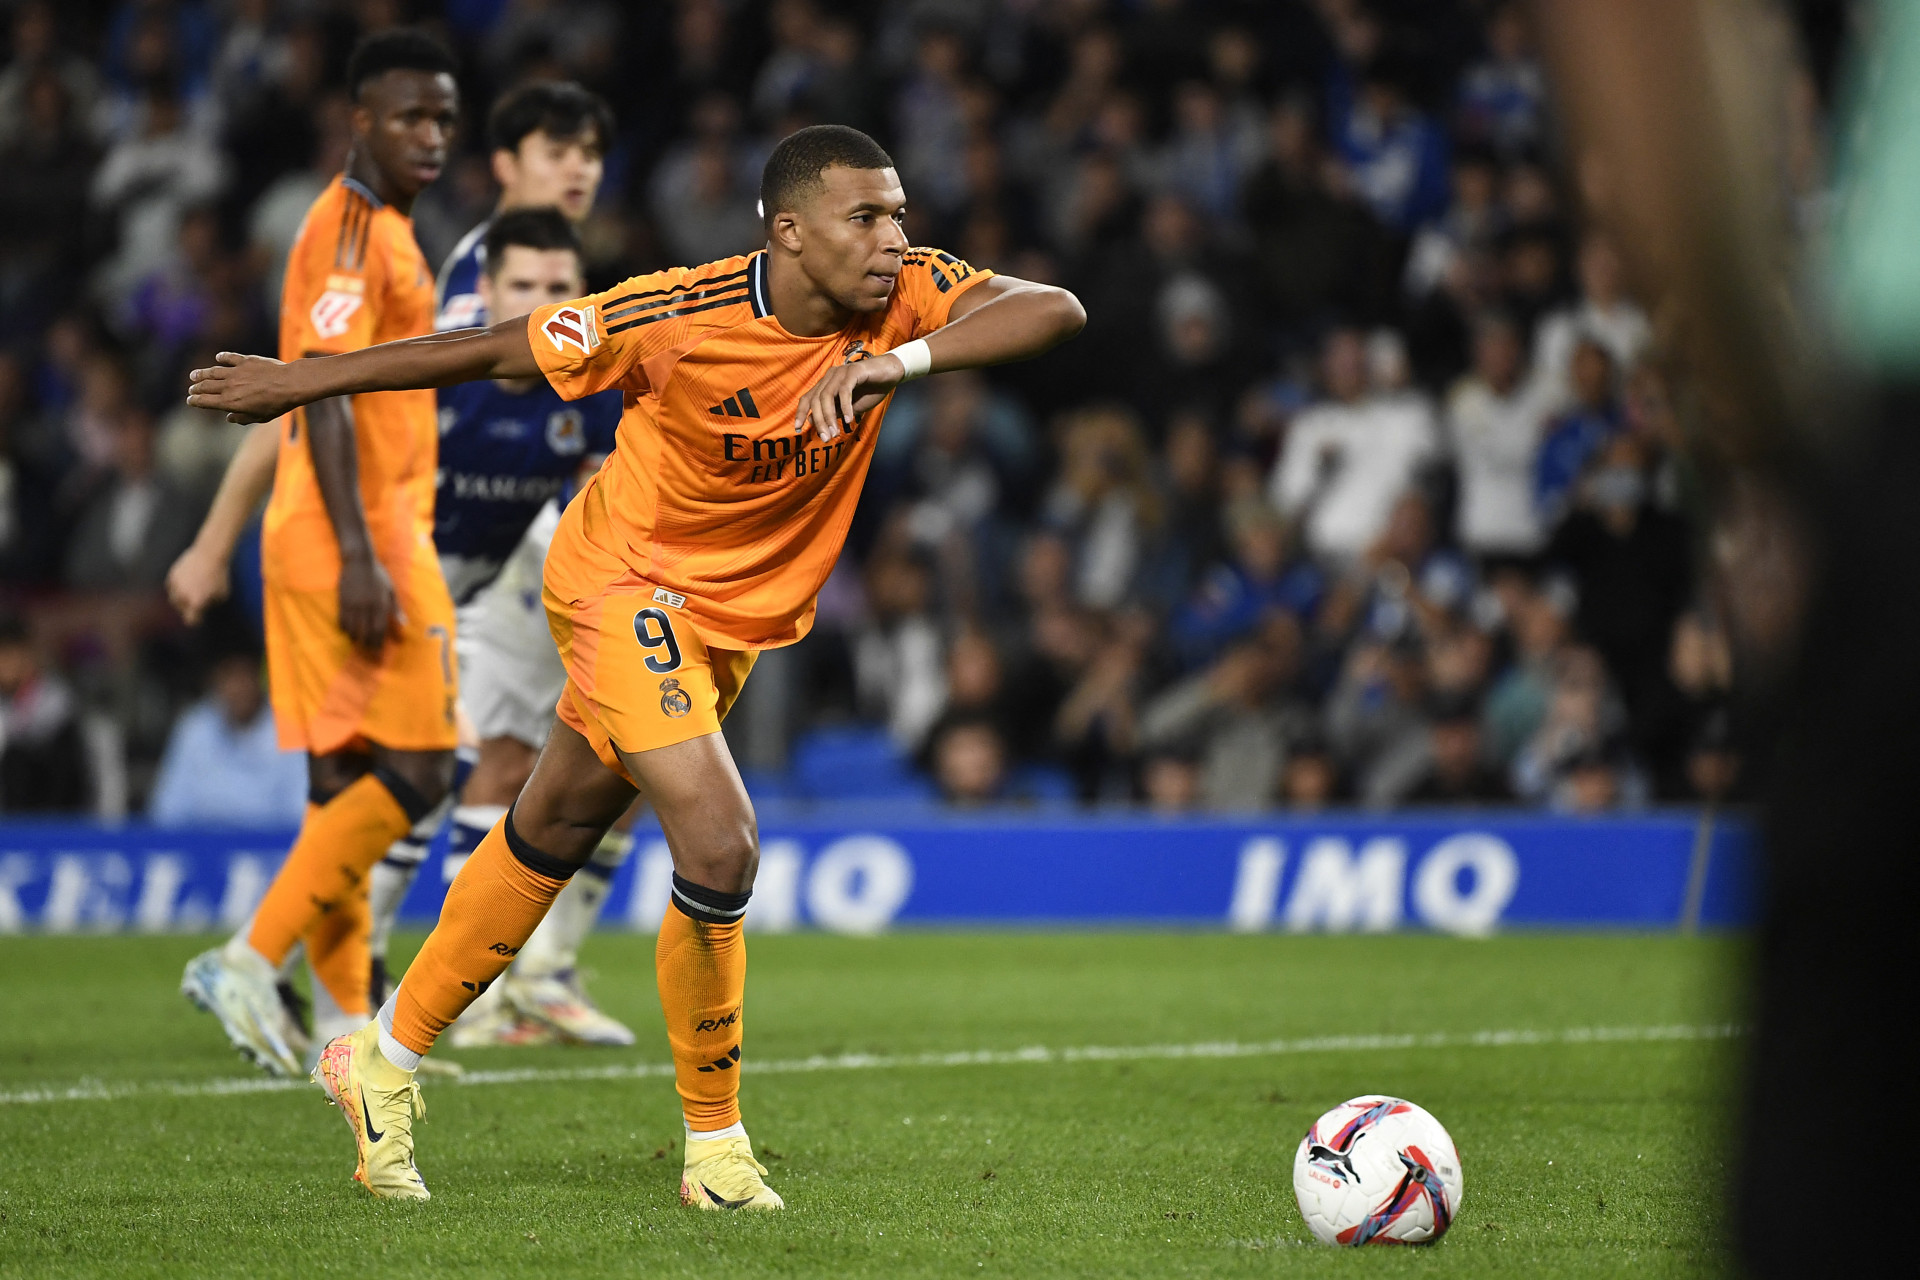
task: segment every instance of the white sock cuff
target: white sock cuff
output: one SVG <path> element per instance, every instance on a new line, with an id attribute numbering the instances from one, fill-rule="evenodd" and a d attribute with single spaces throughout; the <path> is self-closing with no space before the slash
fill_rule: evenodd
<path id="1" fill-rule="evenodd" d="M 704 1132 L 694 1131 L 689 1127 L 686 1131 L 686 1140 L 691 1141 L 707 1141 L 747 1137 L 743 1122 L 737 1122 L 722 1129 Z"/>
<path id="2" fill-rule="evenodd" d="M 423 1055 L 408 1048 L 395 1039 L 392 1032 L 394 1018 L 395 998 L 390 996 L 377 1015 L 380 1028 L 379 1041 L 382 1054 L 394 1065 L 408 1071 L 418 1070 Z"/>
<path id="3" fill-rule="evenodd" d="M 453 821 L 459 825 L 484 831 L 489 830 L 508 812 L 508 806 L 485 804 L 460 804 L 453 809 Z"/>

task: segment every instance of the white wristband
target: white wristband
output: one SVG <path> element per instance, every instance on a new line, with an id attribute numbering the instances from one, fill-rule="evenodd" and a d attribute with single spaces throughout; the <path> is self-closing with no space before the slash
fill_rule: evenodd
<path id="1" fill-rule="evenodd" d="M 925 376 L 931 369 L 931 353 L 925 339 L 917 339 L 890 350 L 890 354 L 895 355 L 901 362 L 905 371 L 902 381 L 909 381 Z"/>

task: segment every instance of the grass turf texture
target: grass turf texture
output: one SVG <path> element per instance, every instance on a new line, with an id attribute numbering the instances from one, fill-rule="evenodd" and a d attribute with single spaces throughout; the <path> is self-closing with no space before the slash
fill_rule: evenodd
<path id="1" fill-rule="evenodd" d="M 0 1104 L 0 1276 L 781 1275 L 1687 1275 L 1720 1270 L 1716 1211 L 1726 1102 L 1739 1044 L 1722 1040 L 1350 1050 L 1280 1056 L 926 1067 L 745 1076 L 744 1109 L 758 1149 L 790 1207 L 783 1214 L 703 1214 L 677 1207 L 679 1111 L 666 1078 L 454 1086 L 429 1081 L 417 1152 L 434 1200 L 424 1205 L 377 1203 L 351 1182 L 352 1139 L 317 1091 Z M 1164 1044 L 1356 1034 L 1721 1023 L 1733 1019 L 1734 942 L 1653 936 L 1311 937 L 1091 933 L 1074 935 L 908 933 L 866 940 L 810 935 L 753 938 L 747 1061 L 835 1054 Z M 44 1085 L 212 1080 L 246 1074 L 211 1018 L 190 1009 L 175 988 L 198 939 L 0 938 L 1 1094 Z M 1291 1197 L 1292 1149 L 1320 1110 L 1374 1090 L 1413 1098 L 1447 1124 L 1462 1153 L 1467 1193 L 1453 1232 L 1435 1248 L 1332 1250 L 1312 1244 Z M 612 934 L 589 944 L 598 999 L 641 1032 L 637 1051 L 499 1050 L 450 1054 L 472 1069 L 658 1062 L 666 1057 L 646 938 Z"/>

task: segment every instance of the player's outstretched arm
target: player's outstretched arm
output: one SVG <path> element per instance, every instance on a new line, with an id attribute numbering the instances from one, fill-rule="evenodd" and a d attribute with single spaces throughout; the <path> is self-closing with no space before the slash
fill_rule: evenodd
<path id="1" fill-rule="evenodd" d="M 192 371 L 188 404 L 225 413 L 231 422 L 260 422 L 327 398 L 379 391 L 425 389 L 490 378 L 521 379 L 541 376 L 528 339 L 527 320 L 523 317 L 501 322 L 489 329 L 457 330 L 382 344 L 340 354 L 314 357 L 287 363 L 265 357 L 221 352 L 214 367 Z"/>
<path id="2" fill-rule="evenodd" d="M 249 432 L 229 463 L 213 501 L 192 544 L 173 563 L 166 578 L 167 597 L 188 625 L 196 625 L 207 608 L 228 594 L 231 554 L 244 528 L 272 486 L 277 462 L 278 432 L 272 423 L 262 422 Z"/>
<path id="3" fill-rule="evenodd" d="M 925 350 L 916 354 L 931 362 L 924 368 L 910 369 L 900 355 L 890 352 L 875 358 L 835 368 L 800 399 L 795 418 L 796 429 L 811 419 L 821 440 L 829 440 L 840 434 L 842 425 L 874 405 L 901 382 L 923 374 L 990 366 L 1030 359 L 1077 335 L 1086 325 L 1086 313 L 1076 297 L 1066 290 L 997 274 L 979 282 L 954 301 L 947 323 L 921 340 Z"/>

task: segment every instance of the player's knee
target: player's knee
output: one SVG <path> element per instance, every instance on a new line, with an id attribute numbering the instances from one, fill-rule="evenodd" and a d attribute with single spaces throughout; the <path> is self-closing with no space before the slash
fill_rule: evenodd
<path id="1" fill-rule="evenodd" d="M 439 805 L 451 791 L 455 762 L 454 752 L 390 752 L 382 754 L 375 765 L 375 772 L 409 811 L 418 808 L 424 814 Z"/>
<path id="2" fill-rule="evenodd" d="M 676 869 L 687 879 L 710 888 L 730 893 L 745 892 L 751 888 L 757 871 L 759 856 L 757 827 L 752 814 L 749 810 L 735 818 L 714 823 L 695 840 L 685 840 L 674 850 Z"/>

